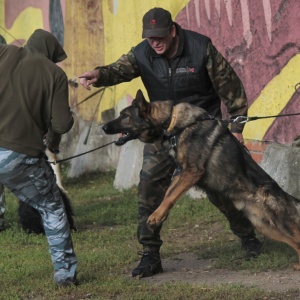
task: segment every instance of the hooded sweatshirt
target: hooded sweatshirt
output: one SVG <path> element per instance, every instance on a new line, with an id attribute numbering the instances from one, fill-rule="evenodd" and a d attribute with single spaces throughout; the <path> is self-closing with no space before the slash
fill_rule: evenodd
<path id="1" fill-rule="evenodd" d="M 37 156 L 45 150 L 45 146 L 43 142 L 43 138 L 50 126 L 54 133 L 63 134 L 69 131 L 72 127 L 74 120 L 68 102 L 68 81 L 65 72 L 58 66 L 55 63 L 62 61 L 67 57 L 63 49 L 55 37 L 50 33 L 39 28 L 30 36 L 25 47 L 17 47 L 13 45 L 0 45 L 0 146 L 7 149 L 32 156 Z"/>

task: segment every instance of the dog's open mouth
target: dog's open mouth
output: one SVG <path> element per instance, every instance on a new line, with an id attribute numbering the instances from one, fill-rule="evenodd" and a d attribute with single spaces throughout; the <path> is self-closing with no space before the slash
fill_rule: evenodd
<path id="1" fill-rule="evenodd" d="M 135 138 L 133 136 L 130 132 L 122 132 L 122 133 L 121 137 L 118 138 L 115 143 L 116 145 L 121 146 L 125 144 L 127 142 Z"/>

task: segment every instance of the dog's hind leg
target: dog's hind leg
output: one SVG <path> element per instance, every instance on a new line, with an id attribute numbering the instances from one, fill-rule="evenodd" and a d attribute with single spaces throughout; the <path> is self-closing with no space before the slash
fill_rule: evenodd
<path id="1" fill-rule="evenodd" d="M 267 226 L 266 224 L 261 223 L 258 227 L 256 223 L 256 230 L 267 237 L 273 240 L 280 242 L 285 243 L 295 250 L 298 255 L 298 264 L 294 264 L 294 270 L 296 271 L 300 271 L 300 233 L 297 225 L 291 228 L 290 229 L 292 233 L 293 234 L 288 234 L 288 235 L 281 230 L 278 230 L 278 227 L 271 226 Z"/>
<path id="2" fill-rule="evenodd" d="M 298 263 L 293 266 L 294 271 L 300 271 L 300 243 L 295 241 L 294 239 L 287 238 L 283 238 L 281 237 L 277 239 L 275 239 L 275 240 L 286 243 L 294 249 L 298 255 Z M 272 238 L 273 240 L 273 237 Z"/>
<path id="3" fill-rule="evenodd" d="M 167 191 L 163 200 L 159 207 L 150 215 L 147 221 L 148 226 L 152 231 L 163 222 L 166 218 L 170 209 L 171 209 L 177 200 L 187 191 L 199 181 L 201 177 L 204 172 L 204 170 L 200 173 L 198 168 L 196 172 L 191 172 L 187 170 L 184 171 L 180 174 L 174 177 L 170 186 Z"/>
<path id="4" fill-rule="evenodd" d="M 295 241 L 294 239 L 292 240 L 288 238 L 287 240 L 284 239 L 280 240 L 280 239 L 278 240 L 284 242 L 290 246 L 295 250 L 298 255 L 298 263 L 293 266 L 294 271 L 300 271 L 300 243 Z"/>
<path id="5" fill-rule="evenodd" d="M 290 239 L 286 240 L 278 240 L 281 241 L 289 245 L 290 246 L 297 252 L 298 256 L 298 263 L 293 266 L 294 271 L 300 271 L 300 244 L 290 240 Z"/>
<path id="6" fill-rule="evenodd" d="M 298 252 L 298 257 L 299 263 L 294 265 L 294 271 L 300 271 L 300 252 L 298 249 L 297 254 Z"/>
<path id="7" fill-rule="evenodd" d="M 289 245 L 297 252 L 298 256 L 298 264 L 295 264 L 293 267 L 294 271 L 300 271 L 300 248 L 299 235 L 297 235 L 299 234 L 295 235 L 293 239 L 286 242 Z"/>
<path id="8" fill-rule="evenodd" d="M 293 266 L 294 271 L 300 271 L 300 244 L 298 243 L 293 242 L 295 241 L 290 242 L 292 241 L 287 241 L 289 242 L 285 242 L 289 245 L 297 252 L 298 256 L 298 263 Z"/>

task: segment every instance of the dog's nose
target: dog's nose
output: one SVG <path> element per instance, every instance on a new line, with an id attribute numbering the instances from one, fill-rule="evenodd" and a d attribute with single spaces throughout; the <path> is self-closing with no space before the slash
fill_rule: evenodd
<path id="1" fill-rule="evenodd" d="M 102 126 L 102 128 L 104 131 L 105 132 L 106 132 L 108 128 L 107 124 L 106 124 Z"/>

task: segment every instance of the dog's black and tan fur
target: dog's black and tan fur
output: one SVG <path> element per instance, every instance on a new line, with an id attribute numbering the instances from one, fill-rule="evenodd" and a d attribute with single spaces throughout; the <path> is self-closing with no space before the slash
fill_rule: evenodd
<path id="1" fill-rule="evenodd" d="M 40 213 L 34 208 L 28 204 L 20 200 L 19 201 L 18 214 L 19 218 L 19 222 L 23 230 L 30 234 L 32 233 L 39 234 L 44 234 L 45 232 Z M 64 205 L 69 225 L 71 230 L 77 231 L 73 217 L 74 215 L 72 205 L 70 200 L 64 191 L 60 188 L 61 197 Z"/>
<path id="2" fill-rule="evenodd" d="M 186 103 L 177 104 L 174 108 L 172 101 L 159 101 L 148 103 L 144 98 L 142 92 L 138 90 L 136 98 L 130 106 L 122 110 L 119 117 L 103 126 L 104 131 L 108 134 L 123 133 L 118 143 L 121 145 L 132 139 L 139 139 L 143 142 L 148 143 L 162 138 L 164 133 L 178 136 L 176 160 L 181 169 L 180 173 L 174 177 L 161 204 L 148 219 L 148 226 L 153 229 L 160 225 L 166 218 L 169 211 L 180 196 L 193 186 L 197 186 L 207 192 L 216 194 L 233 203 L 238 210 L 242 210 L 260 233 L 271 239 L 286 243 L 296 250 L 300 259 L 300 201 L 283 191 L 275 181 L 254 161 L 248 153 L 227 128 L 229 122 L 220 120 L 206 120 L 207 112 L 200 108 Z M 294 270 L 300 270 L 300 263 L 294 266 Z"/>

